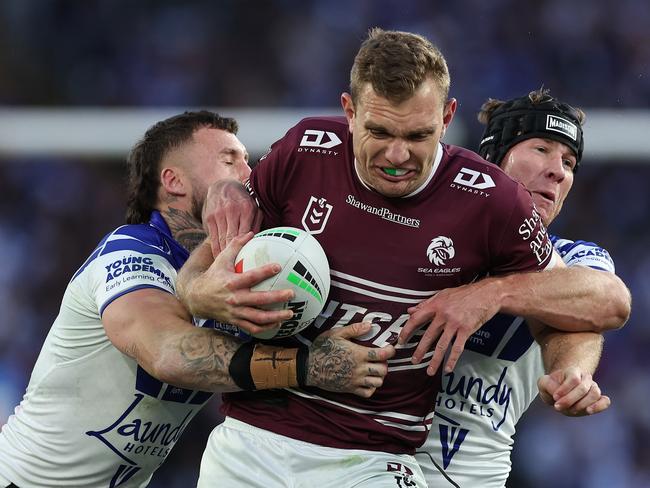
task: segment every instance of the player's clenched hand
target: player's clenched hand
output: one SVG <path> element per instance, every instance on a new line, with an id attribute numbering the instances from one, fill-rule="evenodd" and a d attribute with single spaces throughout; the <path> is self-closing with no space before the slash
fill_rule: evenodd
<path id="1" fill-rule="evenodd" d="M 611 405 L 610 397 L 601 394 L 601 390 L 590 374 L 582 372 L 578 367 L 569 367 L 564 369 L 555 371 L 538 379 L 538 387 L 541 399 L 546 403 L 553 406 L 556 411 L 568 416 L 582 416 L 595 414 L 604 411 Z"/>
<path id="2" fill-rule="evenodd" d="M 236 180 L 221 180 L 209 186 L 202 214 L 202 220 L 210 238 L 213 254 L 218 255 L 234 237 L 244 234 L 249 231 L 258 232 L 262 221 L 262 214 L 256 203 L 242 184 Z"/>
<path id="3" fill-rule="evenodd" d="M 377 388 L 381 386 L 388 371 L 387 360 L 394 356 L 395 348 L 391 345 L 378 348 L 364 347 L 349 340 L 367 334 L 371 327 L 371 323 L 356 323 L 350 325 L 329 330 L 318 336 L 310 346 L 307 385 L 335 392 L 351 393 L 366 398 L 372 396 Z"/>
<path id="4" fill-rule="evenodd" d="M 210 318 L 236 325 L 251 334 L 259 333 L 273 327 L 277 327 L 278 323 L 289 319 L 294 315 L 291 310 L 268 311 L 259 307 L 275 303 L 283 303 L 293 299 L 295 292 L 290 289 L 271 291 L 252 291 L 251 287 L 276 274 L 282 269 L 278 263 L 271 263 L 237 274 L 234 267 L 236 258 L 243 245 L 252 238 L 253 233 L 249 232 L 232 240 L 203 273 L 197 275 L 184 288 L 183 299 L 188 305 L 192 314 L 204 318 Z M 211 253 L 209 245 L 206 241 L 193 252 Z"/>
<path id="5" fill-rule="evenodd" d="M 407 310 L 410 316 L 400 333 L 399 344 L 406 344 L 412 335 L 417 333 L 422 335 L 411 359 L 416 364 L 420 362 L 430 350 L 433 343 L 437 340 L 427 371 L 428 375 L 434 375 L 440 366 L 447 351 L 451 347 L 445 366 L 446 373 L 452 371 L 464 348 L 465 343 L 469 337 L 498 312 L 499 306 L 488 291 L 490 284 L 488 280 L 483 280 L 478 282 L 440 291 L 430 298 Z M 427 325 L 423 333 L 415 331 Z"/>

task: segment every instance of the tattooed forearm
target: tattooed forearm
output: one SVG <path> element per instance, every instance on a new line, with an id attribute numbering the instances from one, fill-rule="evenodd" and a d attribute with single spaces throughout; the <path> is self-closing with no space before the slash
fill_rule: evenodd
<path id="1" fill-rule="evenodd" d="M 233 337 L 212 330 L 200 329 L 196 331 L 190 331 L 180 339 L 179 347 L 182 363 L 181 368 L 184 372 L 184 377 L 192 378 L 193 387 L 209 391 L 233 391 L 238 389 L 229 374 L 229 366 L 232 356 L 242 343 Z"/>
<path id="2" fill-rule="evenodd" d="M 207 236 L 200 221 L 192 213 L 170 207 L 162 213 L 172 233 L 172 236 L 188 250 L 192 252 Z"/>
<path id="3" fill-rule="evenodd" d="M 329 337 L 318 337 L 312 344 L 310 348 L 308 373 L 307 382 L 310 386 L 314 386 L 331 391 L 343 391 L 349 388 L 352 379 L 355 363 L 352 352 L 349 348 L 344 347 Z"/>

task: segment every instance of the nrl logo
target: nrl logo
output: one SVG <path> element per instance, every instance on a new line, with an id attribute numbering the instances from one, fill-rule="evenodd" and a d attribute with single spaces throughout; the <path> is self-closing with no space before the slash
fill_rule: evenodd
<path id="1" fill-rule="evenodd" d="M 437 266 L 444 266 L 446 260 L 452 259 L 455 255 L 455 250 L 453 246 L 453 241 L 449 237 L 443 236 L 438 236 L 432 240 L 427 249 L 427 256 L 431 263 Z"/>
<path id="2" fill-rule="evenodd" d="M 318 198 L 311 196 L 301 221 L 304 229 L 311 234 L 319 234 L 323 232 L 333 208 L 332 204 L 326 203 L 326 198 Z"/>

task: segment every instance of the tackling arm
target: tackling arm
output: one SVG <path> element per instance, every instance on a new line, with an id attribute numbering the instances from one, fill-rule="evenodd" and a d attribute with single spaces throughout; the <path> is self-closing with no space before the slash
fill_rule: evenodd
<path id="1" fill-rule="evenodd" d="M 631 300 L 629 291 L 623 282 L 615 274 L 581 266 L 568 267 L 558 267 L 544 272 L 515 274 L 502 277 L 487 278 L 492 281 L 493 291 L 492 295 L 500 305 L 499 311 L 508 314 L 535 318 L 557 329 L 572 332 L 588 331 L 601 332 L 622 327 L 630 316 Z"/>
<path id="2" fill-rule="evenodd" d="M 623 326 L 629 317 L 631 300 L 628 289 L 615 274 L 579 266 L 567 268 L 558 256 L 556 267 L 550 270 L 534 273 L 515 273 L 510 275 L 491 277 L 470 284 L 443 290 L 408 310 L 411 315 L 401 332 L 399 342 L 404 345 L 416 330 L 426 324 L 430 324 L 413 353 L 413 362 L 420 362 L 435 340 L 438 341 L 427 373 L 433 375 L 442 361 L 446 350 L 456 336 L 444 370 L 451 371 L 463 351 L 465 341 L 497 312 L 537 319 L 557 329 L 571 332 L 590 331 L 598 332 Z"/>
<path id="3" fill-rule="evenodd" d="M 212 391 L 235 391 L 239 390 L 228 373 L 228 366 L 235 352 L 241 344 L 240 340 L 220 333 L 212 329 L 196 327 L 192 325 L 190 315 L 180 302 L 170 294 L 161 290 L 150 288 L 145 288 L 121 296 L 106 307 L 102 319 L 107 336 L 120 351 L 136 360 L 147 372 L 159 380 L 185 388 Z"/>
<path id="4" fill-rule="evenodd" d="M 557 411 L 569 416 L 578 416 L 598 413 L 608 408 L 611 402 L 608 396 L 602 395 L 599 386 L 592 378 L 598 365 L 602 351 L 604 339 L 602 335 L 594 332 L 579 332 L 569 333 L 548 327 L 541 323 L 533 320 L 528 320 L 530 329 L 536 340 L 540 345 L 546 374 L 537 380 L 540 396 L 544 402 L 555 407 Z"/>
<path id="5" fill-rule="evenodd" d="M 106 307 L 102 319 L 107 336 L 120 351 L 136 360 L 149 374 L 164 382 L 186 388 L 221 392 L 238 391 L 242 389 L 231 375 L 231 362 L 243 345 L 239 339 L 212 329 L 192 326 L 188 312 L 174 296 L 159 289 L 145 288 L 121 296 Z M 354 343 L 351 339 L 367 333 L 371 325 L 366 323 L 358 323 L 321 334 L 309 348 L 306 366 L 305 384 L 336 392 L 350 393 L 369 398 L 382 383 L 387 371 L 387 361 L 395 352 L 393 345 L 380 348 L 367 348 Z M 251 379 L 259 389 L 256 374 L 251 366 Z M 273 375 L 267 367 L 260 376 L 266 378 Z M 250 361 L 252 367 L 257 356 L 255 350 Z M 277 350 L 292 351 L 286 348 L 271 348 Z M 279 387 L 270 383 L 266 388 Z"/>
<path id="6" fill-rule="evenodd" d="M 599 363 L 603 347 L 604 339 L 601 334 L 593 332 L 577 332 L 573 333 L 561 331 L 532 320 L 527 320 L 534 337 L 541 347 L 545 370 L 550 372 L 554 370 L 572 366 L 578 366 L 591 374 L 594 373 Z"/>

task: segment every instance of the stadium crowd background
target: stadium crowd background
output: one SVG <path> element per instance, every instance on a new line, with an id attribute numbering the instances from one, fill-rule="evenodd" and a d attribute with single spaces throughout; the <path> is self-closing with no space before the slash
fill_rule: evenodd
<path id="1" fill-rule="evenodd" d="M 234 107 L 336 107 L 340 92 L 346 89 L 352 58 L 368 27 L 376 25 L 422 33 L 438 44 L 447 58 L 452 75 L 451 95 L 460 100 L 458 116 L 465 129 L 462 145 L 475 149 L 481 131 L 474 114 L 486 97 L 516 97 L 544 84 L 553 95 L 587 109 L 650 109 L 650 3 L 643 0 L 494 0 L 418 1 L 396 0 L 305 0 L 193 2 L 6 0 L 0 3 L 0 106 L 219 107 L 225 116 Z M 633 296 L 633 316 L 622 331 L 608 334 L 597 381 L 614 402 L 608 412 L 590 418 L 566 419 L 537 402 L 522 422 L 517 437 L 510 487 L 650 487 L 650 329 L 645 320 L 650 314 L 650 141 L 647 155 L 635 161 L 590 157 L 588 139 L 585 157 L 564 212 L 550 230 L 567 238 L 593 240 L 608 249 Z M 55 156 L 21 157 L 0 153 L 0 425 L 20 398 L 69 278 L 104 234 L 124 221 L 124 159 Z M 215 400 L 192 424 L 150 486 L 164 488 L 193 486 L 203 446 L 210 429 L 220 419 Z M 617 120 L 612 120 L 610 137 L 617 138 Z"/>

